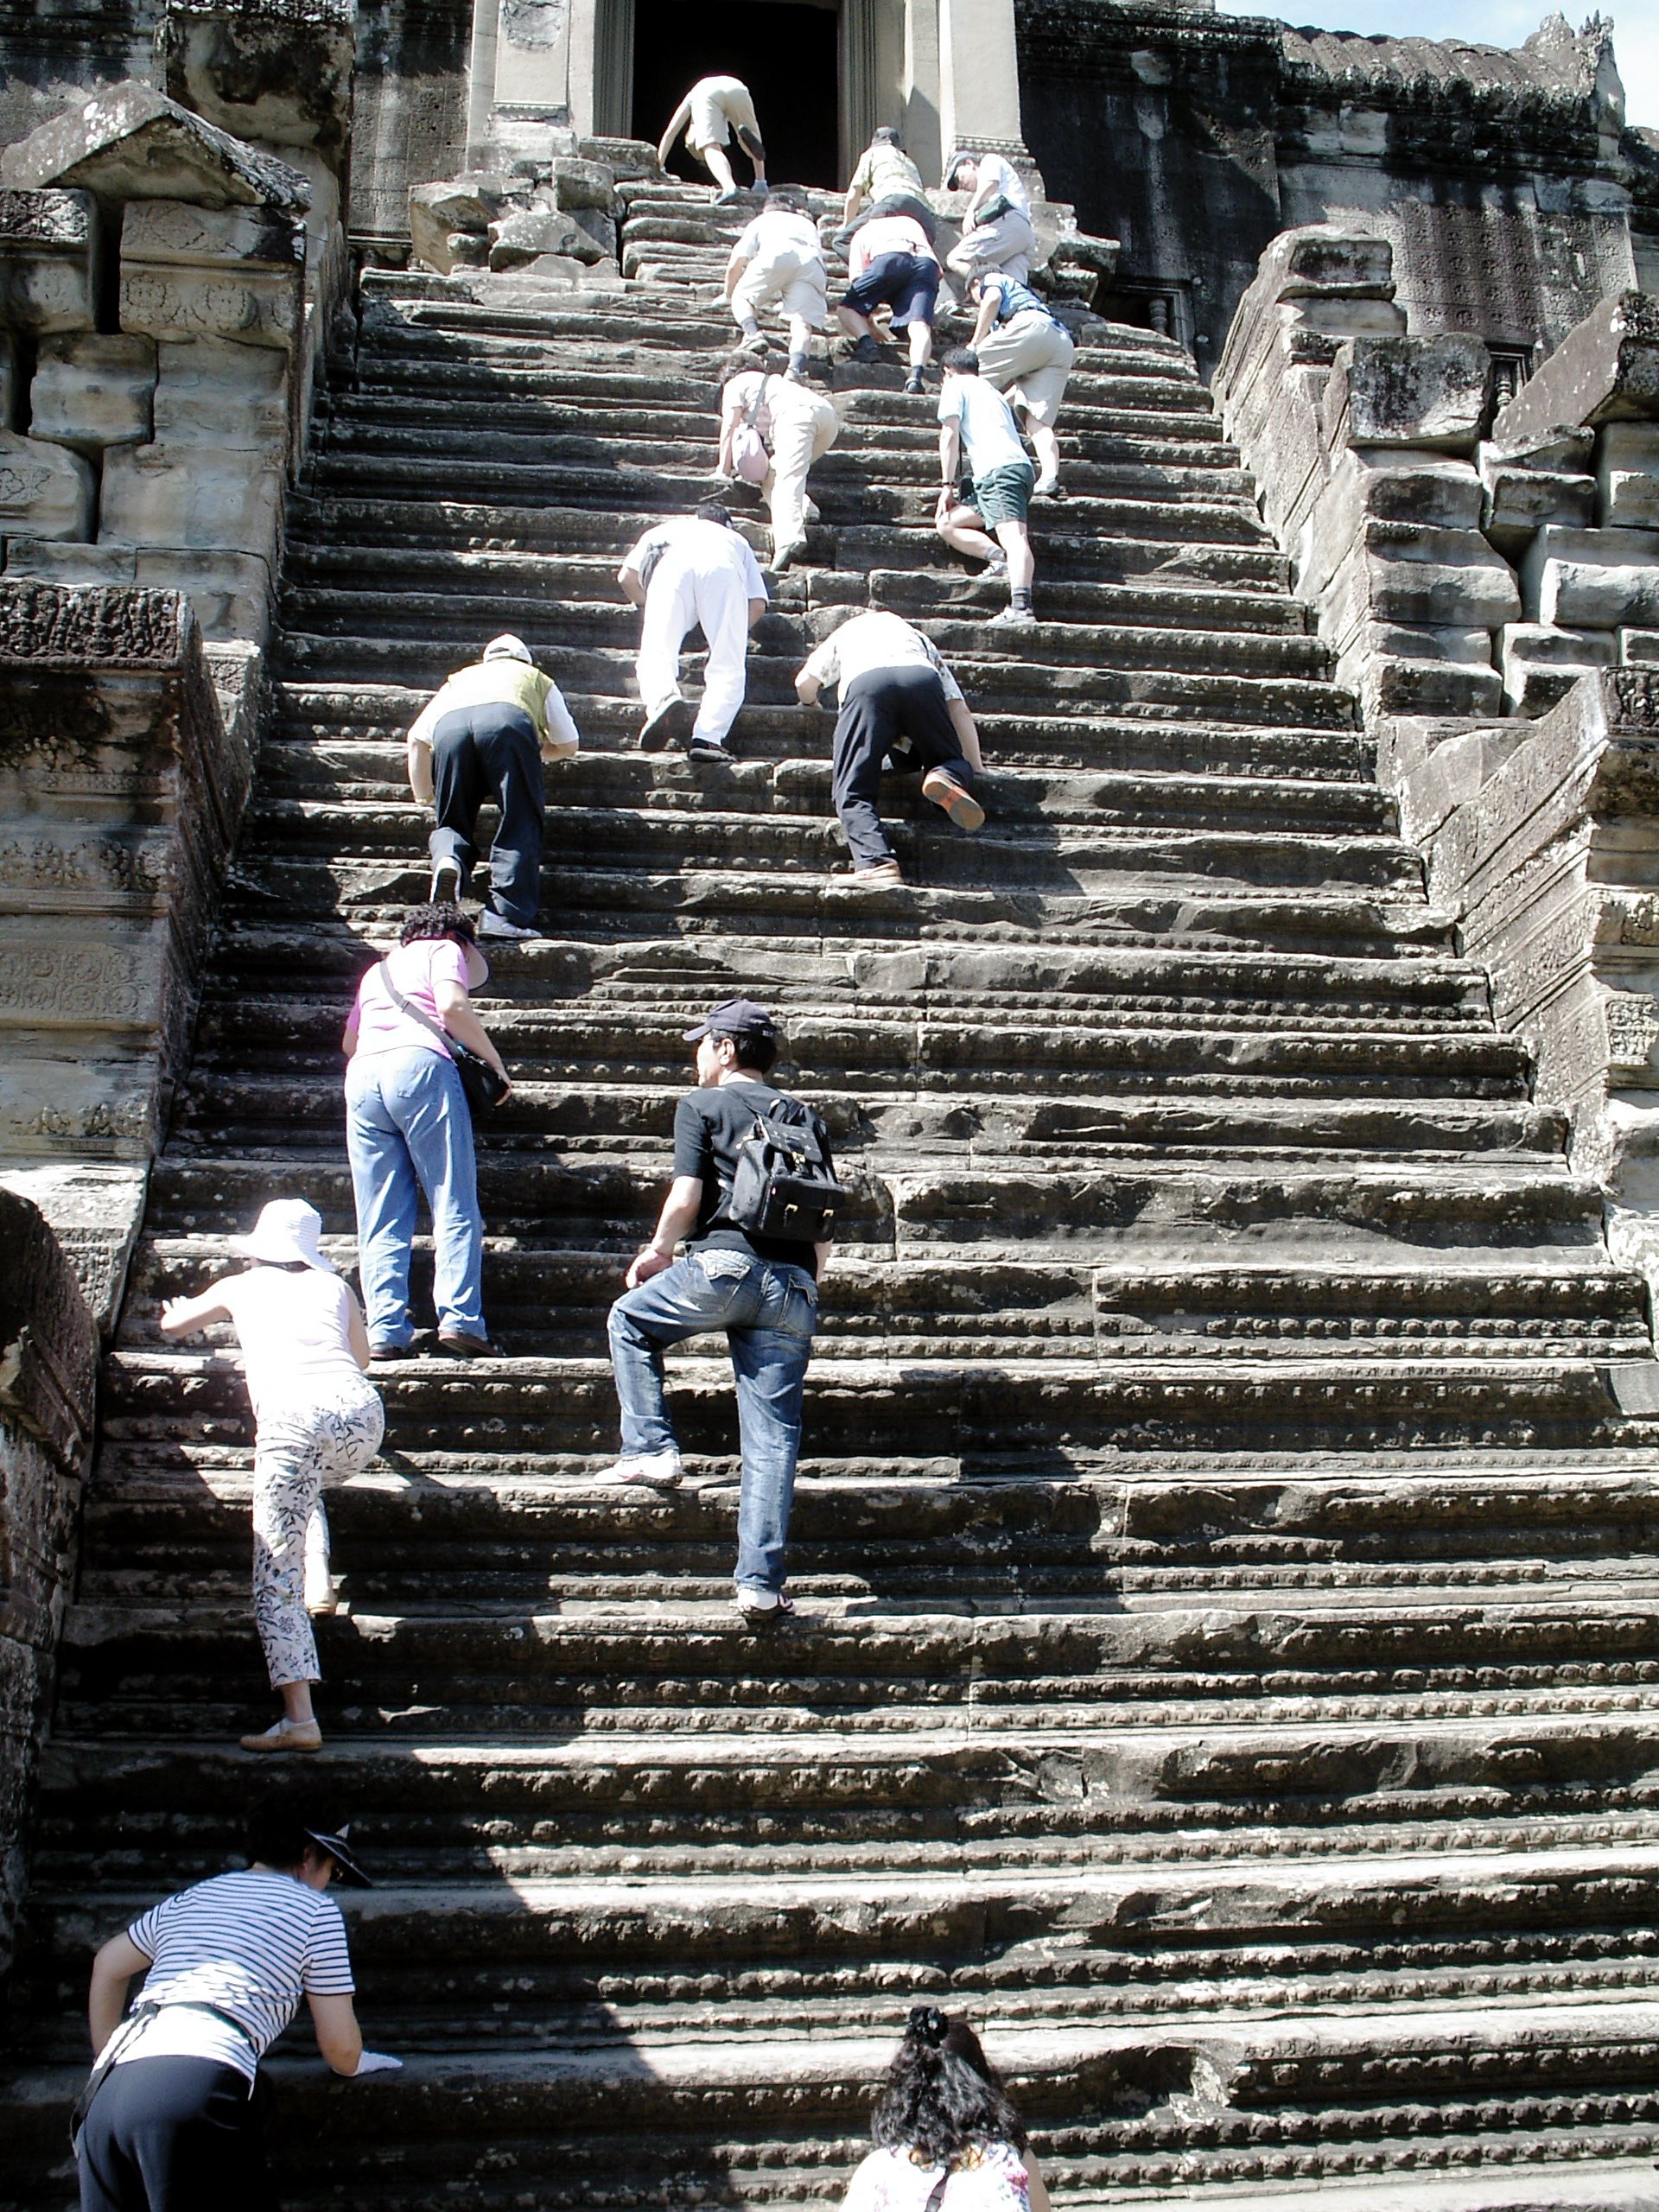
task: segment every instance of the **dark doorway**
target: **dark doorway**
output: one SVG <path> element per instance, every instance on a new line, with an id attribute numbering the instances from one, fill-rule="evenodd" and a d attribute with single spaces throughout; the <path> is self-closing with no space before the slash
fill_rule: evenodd
<path id="1" fill-rule="evenodd" d="M 686 92 L 701 76 L 734 75 L 750 88 L 766 149 L 768 172 L 772 180 L 832 188 L 838 184 L 837 105 L 839 69 L 836 9 L 829 5 L 792 4 L 791 0 L 635 0 L 632 130 L 640 137 L 656 141 Z M 705 184 L 709 175 L 677 143 L 668 162 L 673 175 Z M 734 145 L 734 166 L 740 181 L 747 181 L 747 163 Z"/>

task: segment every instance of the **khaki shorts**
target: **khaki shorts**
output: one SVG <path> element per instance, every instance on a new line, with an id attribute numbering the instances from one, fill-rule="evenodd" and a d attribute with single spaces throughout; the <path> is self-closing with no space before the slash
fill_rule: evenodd
<path id="1" fill-rule="evenodd" d="M 759 141 L 760 132 L 752 99 L 747 89 L 735 79 L 709 79 L 692 90 L 690 118 L 684 134 L 685 143 L 694 152 L 729 143 L 733 126 L 747 130 Z"/>
<path id="2" fill-rule="evenodd" d="M 772 308 L 784 316 L 800 316 L 812 330 L 823 329 L 827 318 L 827 276 L 822 260 L 800 258 L 791 252 L 766 263 L 757 257 L 747 264 L 734 285 L 731 308 L 740 321 Z"/>
<path id="3" fill-rule="evenodd" d="M 1032 421 L 1047 429 L 1054 427 L 1072 365 L 1076 346 L 1070 332 L 1049 314 L 1027 310 L 1007 322 L 995 326 L 976 349 L 982 375 L 1025 411 Z"/>

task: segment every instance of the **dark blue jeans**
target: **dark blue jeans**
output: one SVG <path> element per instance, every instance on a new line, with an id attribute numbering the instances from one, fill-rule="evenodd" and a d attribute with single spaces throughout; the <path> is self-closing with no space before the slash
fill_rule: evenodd
<path id="1" fill-rule="evenodd" d="M 909 740 L 909 753 L 898 755 L 894 763 L 915 773 L 938 766 L 965 786 L 972 785 L 973 773 L 963 754 L 940 677 L 931 668 L 919 665 L 874 670 L 855 678 L 842 692 L 833 748 L 832 797 L 855 866 L 870 867 L 893 858 L 878 808 L 882 771 L 900 739 Z"/>
<path id="2" fill-rule="evenodd" d="M 464 887 L 477 854 L 473 842 L 480 809 L 492 798 L 500 806 L 500 822 L 491 855 L 493 906 L 509 920 L 523 927 L 534 927 L 538 916 L 544 820 L 543 772 L 537 732 L 528 715 L 518 707 L 491 703 L 444 715 L 436 725 L 432 748 L 436 824 L 429 839 L 432 861 L 453 857 L 460 866 Z"/>
<path id="3" fill-rule="evenodd" d="M 703 1248 L 618 1300 L 609 1312 L 609 1341 L 621 1414 L 622 1449 L 626 1454 L 660 1452 L 676 1445 L 664 1401 L 664 1351 L 694 1333 L 726 1332 L 737 1389 L 742 1457 L 735 1580 L 739 1586 L 779 1592 L 785 1584 L 785 1554 L 801 1429 L 804 1383 L 817 1319 L 817 1287 L 808 1269 L 731 1249 Z"/>

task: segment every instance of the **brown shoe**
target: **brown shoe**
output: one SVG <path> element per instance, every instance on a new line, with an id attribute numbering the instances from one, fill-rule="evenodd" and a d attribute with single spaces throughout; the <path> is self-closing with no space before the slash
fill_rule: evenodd
<path id="1" fill-rule="evenodd" d="M 322 1740 L 319 1724 L 314 1719 L 305 1722 L 291 1722 L 283 1717 L 265 1732 L 239 1738 L 240 1747 L 246 1751 L 263 1754 L 298 1752 L 313 1753 L 321 1751 Z"/>
<path id="2" fill-rule="evenodd" d="M 489 1340 L 463 1332 L 439 1332 L 436 1342 L 441 1351 L 454 1357 L 467 1358 L 474 1358 L 496 1356 L 496 1349 Z"/>
<path id="3" fill-rule="evenodd" d="M 943 809 L 957 826 L 969 832 L 979 830 L 986 819 L 984 809 L 965 787 L 942 768 L 928 769 L 922 780 L 923 796 Z"/>
<path id="4" fill-rule="evenodd" d="M 903 880 L 900 866 L 895 859 L 866 867 L 855 868 L 852 872 L 852 880 L 856 882 L 871 883 L 900 883 Z"/>

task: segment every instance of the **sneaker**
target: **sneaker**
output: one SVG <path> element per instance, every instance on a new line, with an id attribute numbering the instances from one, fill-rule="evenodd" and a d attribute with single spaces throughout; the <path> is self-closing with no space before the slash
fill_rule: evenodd
<path id="1" fill-rule="evenodd" d="M 438 860 L 433 867 L 429 891 L 429 903 L 436 904 L 459 902 L 461 893 L 461 871 L 457 860 L 450 856 Z"/>
<path id="2" fill-rule="evenodd" d="M 806 559 L 808 550 L 807 543 L 804 537 L 791 542 L 774 553 L 769 566 L 774 573 L 780 573 L 786 569 L 794 563 Z"/>
<path id="3" fill-rule="evenodd" d="M 848 358 L 850 361 L 865 365 L 880 365 L 884 359 L 882 350 L 874 339 L 867 334 L 860 336 Z"/>
<path id="4" fill-rule="evenodd" d="M 1035 626 L 1037 618 L 1033 611 L 1011 605 L 990 620 L 993 626 Z"/>
<path id="5" fill-rule="evenodd" d="M 600 1478 L 621 1484 L 671 1489 L 678 1486 L 683 1478 L 683 1465 L 677 1447 L 671 1446 L 657 1452 L 624 1454 Z"/>
<path id="6" fill-rule="evenodd" d="M 986 817 L 984 809 L 969 790 L 941 768 L 928 769 L 922 780 L 923 796 L 942 809 L 957 826 L 969 832 L 982 828 Z"/>
<path id="7" fill-rule="evenodd" d="M 763 332 L 756 331 L 740 339 L 739 350 L 763 358 L 768 353 L 768 340 Z"/>
<path id="8" fill-rule="evenodd" d="M 327 1554 L 308 1552 L 304 1560 L 303 1575 L 303 1601 L 307 1613 L 314 1617 L 327 1617 L 334 1614 L 337 1608 L 337 1598 Z"/>
<path id="9" fill-rule="evenodd" d="M 904 389 L 907 394 L 918 395 L 924 393 L 925 385 L 923 372 L 919 369 L 912 369 L 906 377 Z"/>
<path id="10" fill-rule="evenodd" d="M 497 1356 L 497 1348 L 486 1338 L 459 1331 L 440 1330 L 437 1336 L 437 1344 L 441 1351 L 453 1357 L 468 1359 Z"/>
<path id="11" fill-rule="evenodd" d="M 724 743 L 694 738 L 686 744 L 684 748 L 688 759 L 693 761 L 728 761 L 731 757 Z"/>
<path id="12" fill-rule="evenodd" d="M 1008 571 L 1007 555 L 998 547 L 988 558 L 982 574 L 988 577 L 1005 577 Z"/>
<path id="13" fill-rule="evenodd" d="M 718 192 L 715 196 L 713 204 L 717 207 L 734 204 L 744 196 L 741 190 L 734 186 L 732 189 Z"/>
<path id="14" fill-rule="evenodd" d="M 321 1751 L 322 1740 L 319 1724 L 314 1719 L 305 1722 L 291 1722 L 284 1717 L 265 1732 L 242 1736 L 238 1740 L 241 1749 L 253 1752 L 268 1754 L 297 1752 L 314 1753 Z"/>
<path id="15" fill-rule="evenodd" d="M 401 1344 L 371 1344 L 370 1360 L 374 1364 L 388 1364 L 405 1361 L 418 1356 L 416 1344 L 412 1342 Z"/>
<path id="16" fill-rule="evenodd" d="M 661 752 L 671 743 L 682 741 L 689 732 L 694 718 L 689 702 L 675 694 L 649 715 L 640 731 L 639 741 L 640 749 L 646 752 Z"/>
<path id="17" fill-rule="evenodd" d="M 753 1586 L 738 1585 L 731 1601 L 750 1626 L 773 1624 L 792 1615 L 795 1610 L 794 1602 L 785 1591 L 772 1592 Z"/>
<path id="18" fill-rule="evenodd" d="M 1057 477 L 1041 479 L 1034 485 L 1032 496 L 1064 499 L 1065 494 L 1060 480 Z"/>
<path id="19" fill-rule="evenodd" d="M 853 869 L 851 880 L 862 883 L 901 883 L 903 879 L 900 865 L 896 860 L 891 860 Z"/>
<path id="20" fill-rule="evenodd" d="M 493 908 L 486 908 L 480 916 L 477 927 L 477 936 L 481 940 L 522 943 L 539 940 L 543 934 L 537 926 L 518 925 Z"/>

